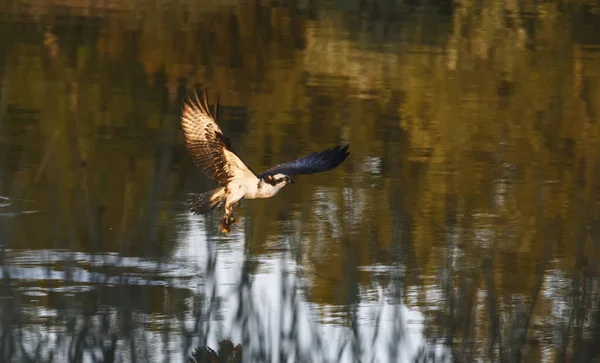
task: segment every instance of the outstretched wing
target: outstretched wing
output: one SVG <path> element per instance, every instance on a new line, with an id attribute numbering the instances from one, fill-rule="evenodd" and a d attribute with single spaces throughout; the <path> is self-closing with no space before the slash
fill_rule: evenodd
<path id="1" fill-rule="evenodd" d="M 349 145 L 342 147 L 338 145 L 332 148 L 327 149 L 318 153 L 314 152 L 299 159 L 278 165 L 258 175 L 258 177 L 263 177 L 269 175 L 274 175 L 279 173 L 287 175 L 310 174 L 328 171 L 333 169 L 340 165 L 348 156 L 351 152 L 348 152 Z"/>
<path id="2" fill-rule="evenodd" d="M 204 102 L 200 101 L 197 90 L 193 94 L 189 94 L 182 111 L 181 122 L 185 137 L 186 145 L 195 163 L 203 172 L 223 185 L 236 178 L 256 178 L 255 174 L 248 165 L 244 163 L 238 155 L 234 152 L 230 140 L 225 136 L 208 109 L 208 100 L 205 88 L 204 93 Z M 218 102 L 215 106 L 215 117 L 218 104 Z"/>

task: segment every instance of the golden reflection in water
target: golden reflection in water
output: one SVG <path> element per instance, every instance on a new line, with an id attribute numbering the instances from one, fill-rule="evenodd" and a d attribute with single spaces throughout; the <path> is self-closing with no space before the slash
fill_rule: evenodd
<path id="1" fill-rule="evenodd" d="M 366 266 L 402 266 L 400 294 L 426 314 L 427 338 L 453 338 L 452 353 L 457 359 L 539 356 L 560 357 L 566 345 L 575 357 L 594 336 L 594 317 L 598 316 L 597 246 L 600 73 L 597 4 L 575 1 L 566 8 L 557 3 L 490 2 L 482 8 L 460 1 L 451 14 L 427 6 L 415 12 L 400 7 L 390 10 L 390 18 L 348 9 L 276 6 L 253 3 L 202 5 L 183 1 L 168 9 L 108 2 L 102 9 L 37 1 L 3 11 L 3 27 L 20 26 L 22 30 L 3 39 L 1 135 L 2 194 L 31 201 L 42 213 L 12 220 L 5 237 L 7 247 L 34 250 L 57 248 L 89 252 L 118 252 L 126 256 L 164 258 L 175 248 L 179 232 L 172 218 L 184 208 L 185 192 L 205 190 L 212 185 L 195 170 L 184 150 L 177 119 L 184 89 L 200 83 L 220 95 L 223 106 L 221 124 L 245 160 L 257 170 L 341 142 L 352 143 L 352 157 L 332 174 L 303 180 L 271 200 L 245 203 L 245 253 L 262 257 L 277 249 L 292 250 L 306 277 L 302 290 L 312 302 L 344 312 L 346 306 L 382 286 L 391 296 L 392 273 L 373 274 Z M 156 307 L 164 300 L 159 288 L 147 294 Z M 570 307 L 567 317 L 556 313 L 558 301 Z M 559 344 L 551 339 L 555 335 L 580 337 Z M 557 279 L 568 287 L 555 289 Z M 578 316 L 577 307 L 588 313 Z"/>

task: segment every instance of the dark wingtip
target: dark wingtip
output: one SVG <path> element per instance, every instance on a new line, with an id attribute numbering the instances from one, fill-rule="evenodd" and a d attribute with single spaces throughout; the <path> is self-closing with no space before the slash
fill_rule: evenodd
<path id="1" fill-rule="evenodd" d="M 332 169 L 336 168 L 340 165 L 346 160 L 350 153 L 350 152 L 347 151 L 350 145 L 348 144 L 343 147 L 340 145 L 335 146 L 334 148 L 330 149 L 333 157 L 333 162 Z"/>
<path id="2" fill-rule="evenodd" d="M 341 148 L 341 151 L 347 154 L 348 156 L 350 152 L 347 151 L 350 145 L 351 144 L 346 144 L 345 146 Z"/>
<path id="3" fill-rule="evenodd" d="M 350 145 L 351 144 L 347 144 L 343 147 L 342 147 L 340 151 L 345 154 L 344 160 L 350 153 L 348 150 Z"/>

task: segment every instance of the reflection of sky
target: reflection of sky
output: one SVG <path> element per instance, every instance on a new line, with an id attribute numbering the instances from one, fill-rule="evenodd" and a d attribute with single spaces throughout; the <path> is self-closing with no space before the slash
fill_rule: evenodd
<path id="1" fill-rule="evenodd" d="M 294 340 L 299 342 L 300 355 L 320 362 L 322 353 L 332 361 L 336 361 L 340 346 L 346 344 L 341 361 L 350 361 L 352 353 L 352 330 L 341 325 L 316 322 L 337 321 L 331 317 L 338 307 L 316 305 L 306 301 L 299 291 L 302 280 L 296 277 L 296 271 L 301 269 L 287 251 L 279 251 L 260 257 L 256 274 L 251 277 L 251 289 L 244 292 L 242 305 L 249 313 L 245 340 L 236 318 L 244 257 L 243 219 L 228 235 L 207 235 L 203 218 L 185 212 L 175 219 L 181 231 L 176 250 L 169 259 L 159 261 L 108 254 L 93 255 L 59 250 L 6 250 L 9 264 L 4 267 L 12 279 L 27 282 L 16 286 L 20 292 L 33 298 L 42 298 L 50 292 L 66 294 L 92 290 L 101 285 L 122 285 L 167 286 L 190 291 L 195 295 L 210 291 L 213 285 L 206 277 L 210 256 L 216 258 L 215 275 L 218 312 L 212 312 L 208 345 L 216 349 L 219 340 L 228 337 L 236 344 L 244 342 L 244 356 L 261 347 L 269 347 L 271 356 L 278 362 L 279 345 L 285 353 L 291 354 Z M 421 325 L 423 318 L 421 314 L 402 305 L 392 305 L 386 301 L 385 292 L 380 288 L 375 291 L 360 290 L 363 296 L 370 295 L 358 307 L 356 314 L 361 343 L 360 354 L 369 362 L 374 355 L 377 361 L 386 362 L 391 348 L 395 349 L 401 361 L 409 361 L 422 343 Z M 155 351 L 148 353 L 161 362 L 167 353 L 171 361 L 184 360 L 188 354 L 182 354 L 183 341 L 177 339 L 182 322 L 174 319 L 161 322 L 171 327 L 172 333 L 167 343 L 159 332 L 141 327 L 140 335 Z M 56 317 L 56 312 L 44 305 L 22 307 L 30 315 L 42 320 L 46 317 Z M 186 328 L 193 332 L 193 300 L 186 303 Z M 26 341 L 39 342 L 38 328 L 25 327 L 23 331 Z M 57 340 L 60 327 L 52 327 L 43 333 L 49 344 Z M 282 297 L 282 284 L 296 293 L 296 304 L 292 304 L 287 293 Z M 121 359 L 129 361 L 128 345 L 120 342 Z M 139 320 L 152 325 L 153 319 L 165 319 L 157 316 L 138 316 Z M 376 268 L 378 273 L 390 273 L 390 267 L 381 265 Z M 68 353 L 63 339 L 57 358 Z M 68 264 L 72 266 L 67 273 L 59 266 Z M 58 286 L 47 284 L 49 280 L 61 281 Z M 86 361 L 92 361 L 93 352 L 87 352 Z M 192 341 L 192 346 L 201 345 L 200 340 Z M 267 334 L 262 338 L 258 333 L 258 329 Z M 294 328 L 293 311 L 297 320 Z M 377 329 L 378 333 L 375 341 L 373 335 Z M 96 328 L 101 325 L 98 317 Z"/>
<path id="2" fill-rule="evenodd" d="M 388 361 L 387 355 L 391 345 L 398 347 L 398 353 L 402 361 L 408 361 L 416 352 L 422 340 L 420 324 L 423 320 L 421 314 L 407 308 L 403 305 L 397 306 L 386 303 L 383 291 L 377 291 L 379 303 L 361 303 L 357 312 L 361 341 L 367 343 L 361 348 L 364 357 L 372 357 L 371 344 L 377 324 L 376 319 L 380 313 L 379 332 L 375 345 L 377 361 Z M 294 280 L 294 272 L 297 268 L 295 260 L 285 252 L 271 254 L 260 260 L 260 267 L 253 280 L 252 299 L 262 320 L 269 323 L 268 329 L 277 334 L 272 334 L 273 357 L 279 344 L 280 318 L 282 302 L 281 289 L 283 277 L 288 285 L 293 287 Z M 241 332 L 235 326 L 234 317 L 239 301 L 234 293 L 241 277 L 241 267 L 244 259 L 243 250 L 244 237 L 241 228 L 237 226 L 228 237 L 219 237 L 227 239 L 227 244 L 218 244 L 217 251 L 216 275 L 218 280 L 218 295 L 226 297 L 223 307 L 224 313 L 223 322 L 214 322 L 226 328 L 235 344 L 241 341 Z M 318 334 L 324 346 L 324 351 L 331 360 L 335 362 L 338 349 L 352 334 L 350 330 L 335 324 L 323 324 L 316 326 L 317 310 L 327 313 L 330 307 L 317 306 L 304 300 L 302 296 L 298 295 L 299 304 L 295 307 L 297 311 L 299 337 L 301 344 L 307 351 L 311 350 L 314 334 Z M 207 239 L 202 218 L 187 214 L 189 219 L 186 232 L 178 246 L 175 256 L 184 256 L 197 261 L 197 266 L 207 266 L 207 251 L 215 246 L 214 241 Z M 284 314 L 284 323 L 283 330 L 287 332 L 291 324 L 291 309 L 289 305 Z M 401 329 L 401 342 L 391 340 L 393 329 Z M 350 345 L 343 356 L 342 362 L 350 360 Z M 216 346 L 218 337 L 212 336 L 209 345 Z"/>

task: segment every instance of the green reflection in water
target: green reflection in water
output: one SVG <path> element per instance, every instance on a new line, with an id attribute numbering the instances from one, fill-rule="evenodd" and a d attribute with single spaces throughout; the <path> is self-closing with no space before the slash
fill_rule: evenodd
<path id="1" fill-rule="evenodd" d="M 238 296 L 247 295 L 269 261 L 285 257 L 294 262 L 295 287 L 275 293 L 306 301 L 317 321 L 349 326 L 354 333 L 367 323 L 357 318 L 357 307 L 364 303 L 380 304 L 379 289 L 389 303 L 402 303 L 425 316 L 419 327 L 429 347 L 441 342 L 456 360 L 589 360 L 597 356 L 598 324 L 598 168 L 600 93 L 599 10 L 596 2 L 457 3 L 452 7 L 367 2 L 279 6 L 254 3 L 202 5 L 177 1 L 163 7 L 144 2 L 84 6 L 43 2 L 13 1 L 2 5 L 0 52 L 1 91 L 0 114 L 0 193 L 12 202 L 0 210 L 0 239 L 4 271 L 1 354 L 5 357 L 21 354 L 17 327 L 41 324 L 49 331 L 106 340 L 106 356 L 124 349 L 128 360 L 136 360 L 137 332 L 158 331 L 164 337 L 193 336 L 177 347 L 183 357 L 208 334 L 201 324 L 186 329 L 174 322 L 204 318 L 208 310 L 218 319 L 223 301 L 211 298 L 211 259 L 199 274 L 190 273 L 183 267 L 198 264 L 197 257 L 174 258 L 182 244 L 185 226 L 202 223 L 202 231 L 194 235 L 220 252 L 236 241 L 240 255 Z M 209 189 L 214 185 L 196 170 L 185 150 L 178 119 L 185 88 L 203 84 L 222 97 L 221 125 L 248 163 L 258 170 L 340 142 L 351 142 L 353 156 L 331 174 L 302 179 L 270 200 L 245 202 L 240 213 L 245 217 L 229 239 L 217 234 L 217 216 L 186 222 L 185 195 Z M 163 275 L 168 269 L 187 271 L 178 278 L 203 288 L 196 291 Z M 74 361 L 94 344 L 75 339 L 70 352 Z M 399 336 L 389 319 L 376 326 L 390 336 Z M 255 311 L 249 307 L 238 314 L 248 320 Z M 348 343 L 352 354 L 360 354 L 359 344 Z M 122 260 L 107 262 L 104 256 L 123 256 Z M 239 337 L 249 345 L 251 336 Z"/>

